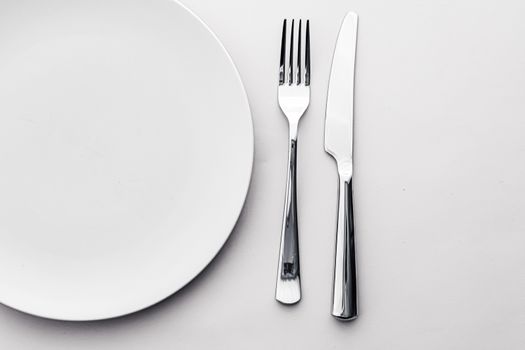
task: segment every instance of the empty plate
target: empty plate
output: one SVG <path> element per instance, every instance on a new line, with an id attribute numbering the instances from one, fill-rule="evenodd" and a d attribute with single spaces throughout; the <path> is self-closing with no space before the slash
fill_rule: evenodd
<path id="1" fill-rule="evenodd" d="M 237 71 L 224 48 L 207 26 L 180 4 L 171 0 L 50 0 L 46 1 L 5 0 L 0 3 L 0 286 L 0 302 L 27 313 L 61 320 L 96 320 L 124 315 L 147 307 L 176 292 L 203 270 L 224 244 L 235 224 L 243 205 L 251 177 L 253 154 L 253 134 L 251 116 L 245 92 Z"/>

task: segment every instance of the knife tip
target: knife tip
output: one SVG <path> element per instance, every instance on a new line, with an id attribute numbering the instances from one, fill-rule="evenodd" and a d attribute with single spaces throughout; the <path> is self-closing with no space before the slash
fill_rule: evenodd
<path id="1" fill-rule="evenodd" d="M 358 17 L 358 16 L 355 12 L 351 11 L 348 11 L 346 15 L 345 14 L 345 19 L 348 18 L 352 18 L 357 19 Z"/>

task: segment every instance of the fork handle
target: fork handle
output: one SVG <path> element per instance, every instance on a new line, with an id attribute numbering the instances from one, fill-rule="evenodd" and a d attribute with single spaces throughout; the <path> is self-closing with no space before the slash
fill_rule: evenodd
<path id="1" fill-rule="evenodd" d="M 352 180 L 351 176 L 346 177 L 340 173 L 339 178 L 339 199 L 337 229 L 335 267 L 334 274 L 333 297 L 332 315 L 341 320 L 348 321 L 356 318 L 358 313 L 357 306 L 357 285 L 355 255 L 354 233 Z"/>
<path id="2" fill-rule="evenodd" d="M 288 163 L 287 180 L 284 210 L 281 237 L 277 280 L 275 297 L 277 301 L 286 304 L 293 304 L 298 302 L 301 298 L 300 275 L 299 254 L 298 233 L 297 210 L 296 173 L 297 149 L 297 126 L 290 125 L 290 134 Z"/>

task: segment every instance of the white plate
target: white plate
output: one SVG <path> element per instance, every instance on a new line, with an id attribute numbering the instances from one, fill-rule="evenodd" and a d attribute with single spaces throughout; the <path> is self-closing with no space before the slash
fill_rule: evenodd
<path id="1" fill-rule="evenodd" d="M 0 302 L 19 310 L 44 317 L 66 320 L 93 320 L 119 316 L 145 308 L 169 296 L 193 279 L 214 257 L 228 238 L 242 208 L 250 181 L 253 155 L 253 129 L 247 98 L 238 74 L 228 54 L 214 35 L 200 20 L 181 5 L 170 0 L 56 0 L 38 1 L 2 0 L 0 8 Z"/>

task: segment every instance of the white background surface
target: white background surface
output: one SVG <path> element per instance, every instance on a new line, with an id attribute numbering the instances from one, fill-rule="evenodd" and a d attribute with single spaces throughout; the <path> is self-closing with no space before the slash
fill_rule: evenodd
<path id="1" fill-rule="evenodd" d="M 238 67 L 248 92 L 254 120 L 256 151 L 252 185 L 243 214 L 227 245 L 207 270 L 183 290 L 166 301 L 140 313 L 118 319 L 92 323 L 66 323 L 35 318 L 0 306 L 0 349 L 287 349 L 523 349 L 525 345 L 525 62 L 525 5 L 519 1 L 294 1 L 184 0 L 185 4 L 209 24 L 226 46 Z M 334 244 L 337 179 L 335 165 L 323 149 L 324 110 L 330 63 L 340 21 L 347 10 L 355 10 L 360 16 L 356 80 L 355 161 L 355 207 L 361 315 L 356 322 L 341 324 L 329 315 Z M 298 179 L 303 301 L 294 307 L 280 306 L 273 297 L 285 180 L 287 136 L 286 123 L 277 106 L 276 85 L 281 20 L 284 16 L 309 17 L 312 22 L 312 102 L 300 126 Z"/>

